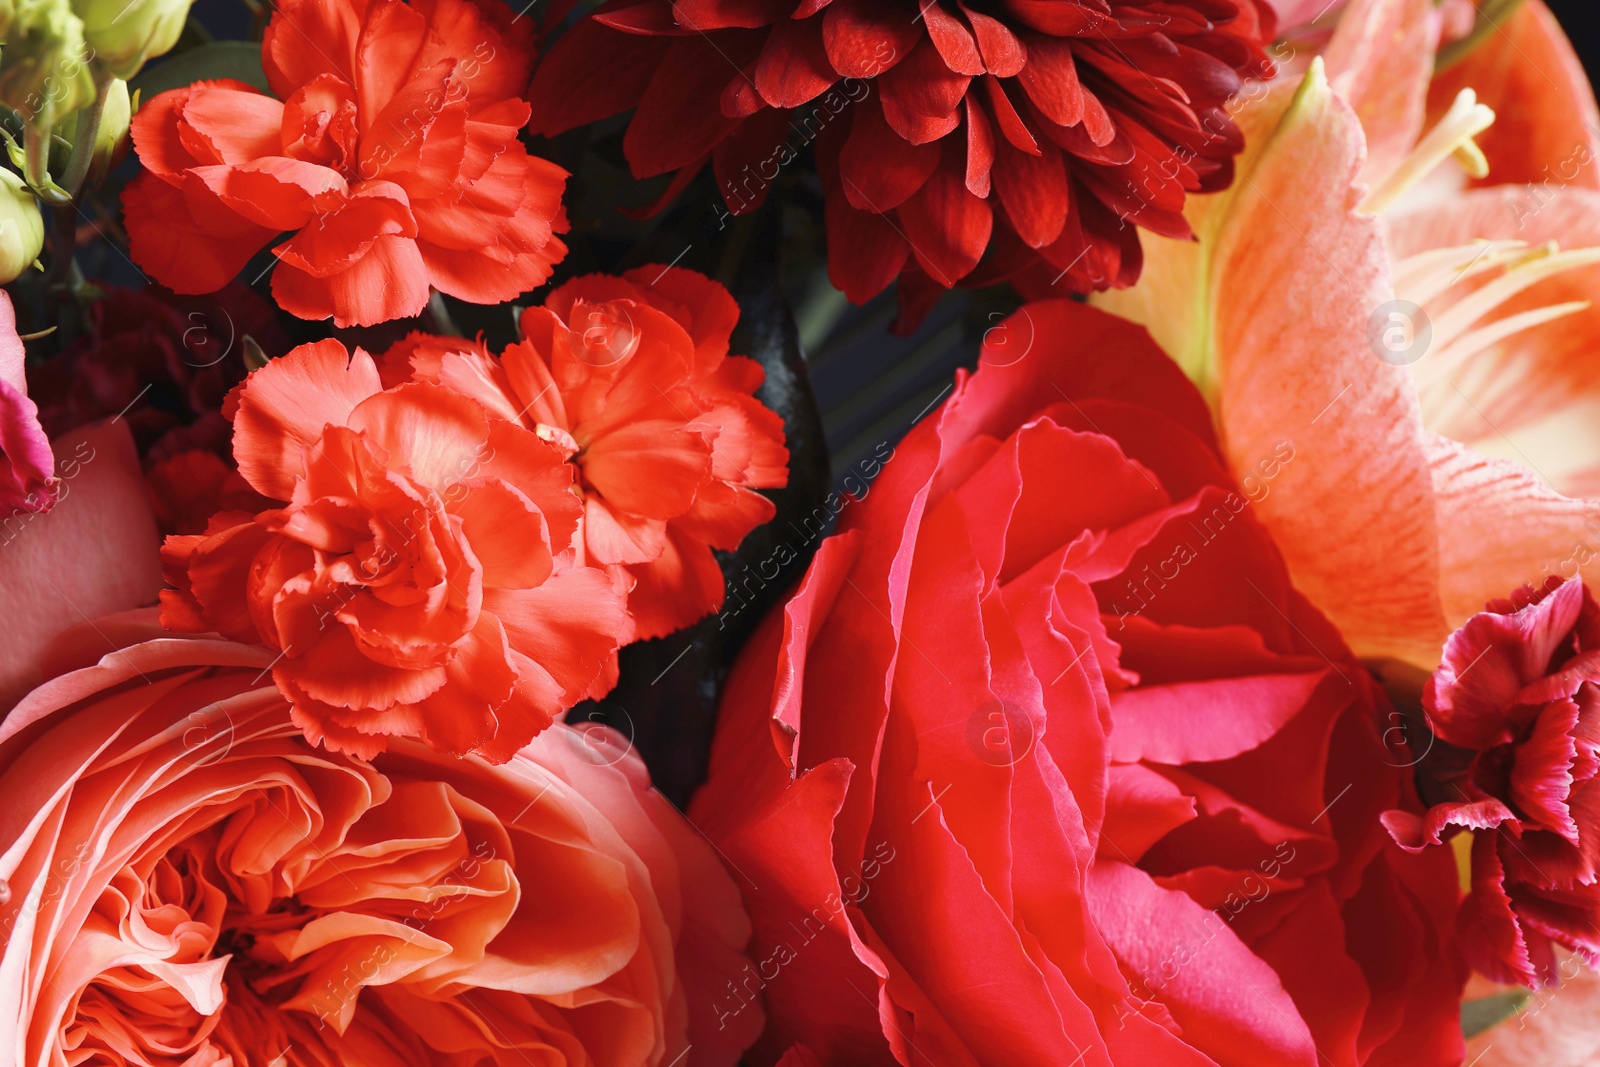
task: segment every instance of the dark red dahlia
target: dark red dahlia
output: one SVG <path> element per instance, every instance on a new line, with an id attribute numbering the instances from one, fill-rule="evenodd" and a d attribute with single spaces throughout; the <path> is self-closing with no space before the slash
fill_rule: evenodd
<path id="1" fill-rule="evenodd" d="M 1557 979 L 1557 944 L 1577 953 L 1593 965 L 1600 962 L 1600 610 L 1581 580 L 1551 580 L 1543 590 L 1524 589 L 1514 601 L 1496 601 L 1449 638 L 1441 664 L 1423 692 L 1423 707 L 1436 737 L 1419 766 L 1418 787 L 1429 810 L 1421 816 L 1392 810 L 1382 818 L 1401 847 L 1414 852 L 1470 830 L 1471 888 L 1459 914 L 1460 941 L 1470 964 L 1492 980 L 1534 986 Z"/>
<path id="2" fill-rule="evenodd" d="M 902 306 L 911 312 L 957 282 L 988 283 L 1048 263 L 1073 292 L 1131 285 L 1142 267 L 1137 227 L 1177 238 L 1190 236 L 1181 211 L 1187 194 L 1228 186 L 1242 138 L 1224 106 L 1245 77 L 1267 77 L 1273 69 L 1263 49 L 1275 24 L 1263 0 L 609 0 L 557 42 L 536 71 L 531 89 L 532 130 L 549 136 L 635 107 L 623 146 L 636 177 L 678 172 L 677 190 L 709 160 L 731 214 L 758 206 L 779 171 L 812 142 L 825 190 L 831 278 L 853 301 L 865 301 L 900 277 Z"/>

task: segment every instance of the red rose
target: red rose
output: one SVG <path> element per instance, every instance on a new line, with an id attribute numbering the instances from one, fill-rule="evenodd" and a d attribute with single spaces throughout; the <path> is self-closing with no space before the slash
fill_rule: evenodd
<path id="1" fill-rule="evenodd" d="M 1242 138 L 1224 106 L 1244 77 L 1271 75 L 1262 45 L 1271 39 L 1275 19 L 1263 0 L 1179 0 L 1152 8 L 1122 0 L 1008 3 L 994 7 L 953 2 L 860 0 L 610 0 L 557 42 L 536 72 L 530 92 L 533 130 L 549 136 L 634 107 L 623 147 L 636 177 L 678 171 L 670 196 L 710 161 L 731 214 L 749 211 L 763 200 L 778 172 L 813 142 L 825 190 L 830 278 L 855 301 L 866 301 L 900 276 L 903 325 L 921 317 L 937 294 L 965 279 L 983 285 L 1036 265 L 1077 293 L 1133 284 L 1142 265 L 1137 226 L 1168 236 L 1190 236 L 1181 211 L 1187 193 L 1226 188 Z"/>
<path id="2" fill-rule="evenodd" d="M 1261 464 L 1259 484 L 1237 488 L 1221 463 L 1203 399 L 1142 330 L 1067 300 L 1031 304 L 988 337 L 978 374 L 959 377 L 951 399 L 903 441 L 864 501 L 849 508 L 786 607 L 768 619 L 732 671 L 707 781 L 693 815 L 736 868 L 755 924 L 751 970 L 729 987 L 718 1011 L 729 1024 L 764 998 L 770 1025 L 756 1051 L 766 1064 L 801 1046 L 823 1063 L 1162 1064 L 1459 1064 L 1458 998 L 1464 974 L 1445 943 L 1457 896 L 1448 856 L 1414 856 L 1388 844 L 1377 816 L 1386 807 L 1416 808 L 1399 759 L 1380 743 L 1384 698 L 1329 625 L 1290 585 L 1281 557 L 1250 509 L 1293 450 Z"/>
<path id="3" fill-rule="evenodd" d="M 276 6 L 261 47 L 266 77 L 276 99 L 239 82 L 202 82 L 162 94 L 143 106 L 132 124 L 133 140 L 146 171 L 124 193 L 131 257 L 156 279 L 179 293 L 209 293 L 232 279 L 255 253 L 285 230 L 293 235 L 274 247 L 273 295 L 284 309 L 309 320 L 332 317 L 338 326 L 367 325 L 419 313 L 433 288 L 472 302 L 498 304 L 542 283 L 567 249 L 554 234 L 566 228 L 560 201 L 566 173 L 528 154 L 517 136 L 529 113 L 519 94 L 532 64 L 531 27 L 466 0 L 289 0 Z"/>
<path id="4" fill-rule="evenodd" d="M 1524 589 L 1515 601 L 1497 601 L 1469 621 L 1447 641 L 1442 662 L 1424 690 L 1423 707 L 1437 739 L 1418 769 L 1424 798 L 1433 804 L 1424 815 L 1389 811 L 1383 819 L 1400 845 L 1416 852 L 1468 830 L 1471 844 L 1471 891 L 1459 914 L 1462 946 L 1473 967 L 1496 982 L 1553 985 L 1558 979 L 1558 945 L 1577 953 L 1592 965 L 1600 964 L 1600 663 L 1600 610 L 1580 579 L 1552 579 L 1543 590 Z"/>

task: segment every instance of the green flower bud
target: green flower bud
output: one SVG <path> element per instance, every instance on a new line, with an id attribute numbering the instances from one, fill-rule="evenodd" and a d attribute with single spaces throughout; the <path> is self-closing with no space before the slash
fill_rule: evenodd
<path id="1" fill-rule="evenodd" d="M 0 48 L 0 102 L 17 112 L 22 121 L 37 130 L 48 131 L 58 119 L 96 101 L 97 87 L 81 22 L 66 4 L 49 0 L 14 0 L 12 16 Z"/>
<path id="2" fill-rule="evenodd" d="M 0 284 L 11 283 L 36 261 L 42 251 L 45 236 L 43 219 L 38 202 L 18 175 L 8 169 L 0 168 Z"/>
<path id="3" fill-rule="evenodd" d="M 192 0 L 72 0 L 72 6 L 83 22 L 85 38 L 99 67 L 114 77 L 128 80 L 151 58 L 165 54 L 175 45 L 185 25 Z"/>
<path id="4" fill-rule="evenodd" d="M 100 184 L 108 173 L 119 164 L 129 148 L 129 130 L 131 118 L 131 104 L 127 82 L 115 78 L 106 89 L 106 99 L 94 147 L 94 154 L 89 173 L 89 181 L 94 185 Z"/>
<path id="5" fill-rule="evenodd" d="M 106 86 L 104 103 L 89 160 L 83 164 L 85 179 L 90 188 L 97 187 L 125 155 L 129 146 L 129 128 L 131 116 L 130 97 L 127 82 L 114 78 Z M 50 170 L 53 175 L 65 176 L 70 168 L 70 161 L 77 149 L 77 141 L 84 117 L 90 113 L 87 109 L 74 115 L 64 116 L 55 129 L 50 150 Z"/>

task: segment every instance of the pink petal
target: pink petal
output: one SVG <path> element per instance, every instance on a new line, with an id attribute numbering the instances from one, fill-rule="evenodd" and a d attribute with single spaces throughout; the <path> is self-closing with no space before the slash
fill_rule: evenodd
<path id="1" fill-rule="evenodd" d="M 0 521 L 0 708 L 6 708 L 40 680 L 41 653 L 62 631 L 107 614 L 154 603 L 163 583 L 160 570 L 160 538 L 148 502 L 137 453 L 125 422 L 116 421 L 83 427 L 59 438 L 57 472 L 61 479 L 61 506 L 47 514 L 13 513 Z M 101 656 L 115 649 L 104 637 L 91 631 L 81 637 Z"/>
<path id="2" fill-rule="evenodd" d="M 1340 15 L 1336 31 L 1323 53 L 1332 88 L 1352 106 L 1362 123 L 1368 146 L 1368 162 L 1364 173 L 1372 180 L 1386 176 L 1412 149 L 1421 134 L 1439 29 L 1433 0 L 1353 0 Z"/>
<path id="3" fill-rule="evenodd" d="M 9 295 L 0 289 L 0 449 L 5 463 L 0 468 L 0 511 L 24 510 L 29 512 L 45 510 L 53 504 L 59 491 L 54 474 L 54 459 L 49 441 L 40 425 L 37 407 L 28 395 L 25 368 L 25 347 L 16 331 L 15 314 Z"/>

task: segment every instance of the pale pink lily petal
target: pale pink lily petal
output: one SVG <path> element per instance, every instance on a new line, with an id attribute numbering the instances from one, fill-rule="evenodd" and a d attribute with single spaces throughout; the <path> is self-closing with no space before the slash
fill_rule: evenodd
<path id="1" fill-rule="evenodd" d="M 59 490 L 53 472 L 54 463 L 50 443 L 40 425 L 37 407 L 28 395 L 24 366 L 25 349 L 16 329 L 15 313 L 9 295 L 0 289 L 0 449 L 4 454 L 0 469 L 0 511 L 9 512 L 18 509 L 34 512 L 46 510 L 54 503 Z"/>
<path id="2" fill-rule="evenodd" d="M 1373 313 L 1393 298 L 1389 251 L 1380 220 L 1356 210 L 1364 191 L 1356 184 L 1364 156 L 1361 126 L 1354 112 L 1333 92 L 1318 61 L 1290 100 L 1278 89 L 1241 115 L 1249 144 L 1232 191 L 1192 200 L 1190 219 L 1200 244 L 1147 239 L 1145 277 L 1134 290 L 1097 296 L 1095 302 L 1145 325 L 1211 397 L 1229 465 L 1240 478 L 1287 441 L 1295 453 L 1254 508 L 1273 534 L 1298 588 L 1335 622 L 1357 655 L 1396 656 L 1432 664 L 1447 632 L 1438 592 L 1440 560 L 1432 494 L 1429 445 L 1406 369 L 1380 361 L 1366 340 Z"/>
<path id="3" fill-rule="evenodd" d="M 1411 150 L 1423 130 L 1428 92 L 1440 30 L 1433 0 L 1351 0 L 1323 54 L 1331 87 L 1356 110 L 1365 133 L 1368 157 L 1364 175 L 1369 184 L 1389 173 Z"/>
<path id="4" fill-rule="evenodd" d="M 1581 572 L 1590 583 L 1600 578 L 1600 501 L 1566 498 L 1547 486 L 1525 464 L 1484 458 L 1468 446 L 1433 435 L 1434 483 L 1440 526 L 1441 599 L 1452 630 L 1502 592 L 1553 574 L 1569 578 Z"/>
<path id="5" fill-rule="evenodd" d="M 1466 1062 L 1474 1067 L 1588 1067 L 1600 1061 L 1600 973 L 1580 964 L 1576 958 L 1569 957 L 1560 962 L 1561 985 L 1532 994 L 1522 1011 L 1467 1041 Z M 1496 985 L 1477 977 L 1468 988 L 1468 1000 L 1521 988 Z"/>
<path id="6" fill-rule="evenodd" d="M 1436 382 L 1433 351 L 1413 366 L 1419 381 L 1433 381 L 1423 389 L 1424 424 L 1429 430 L 1466 443 L 1490 457 L 1516 461 L 1532 467 L 1556 489 L 1570 496 L 1600 496 L 1600 377 L 1594 373 L 1595 356 L 1600 350 L 1600 307 L 1590 307 L 1518 333 L 1451 366 Z M 1437 249 L 1468 246 L 1477 241 L 1518 241 L 1533 246 L 1556 241 L 1564 251 L 1600 247 L 1600 192 L 1579 187 L 1556 189 L 1522 186 L 1504 186 L 1461 193 L 1440 204 L 1389 219 L 1391 245 L 1397 260 Z M 1538 309 L 1593 300 L 1600 291 L 1599 265 L 1565 271 L 1539 282 L 1485 317 L 1479 326 L 1489 326 Z"/>
<path id="7" fill-rule="evenodd" d="M 125 422 L 99 423 L 67 433 L 57 441 L 61 490 L 58 506 L 46 514 L 19 512 L 0 520 L 0 709 L 6 709 L 41 680 L 41 656 L 57 635 L 90 619 L 155 602 L 162 583 L 159 559 L 160 537 L 150 508 L 136 450 Z"/>

